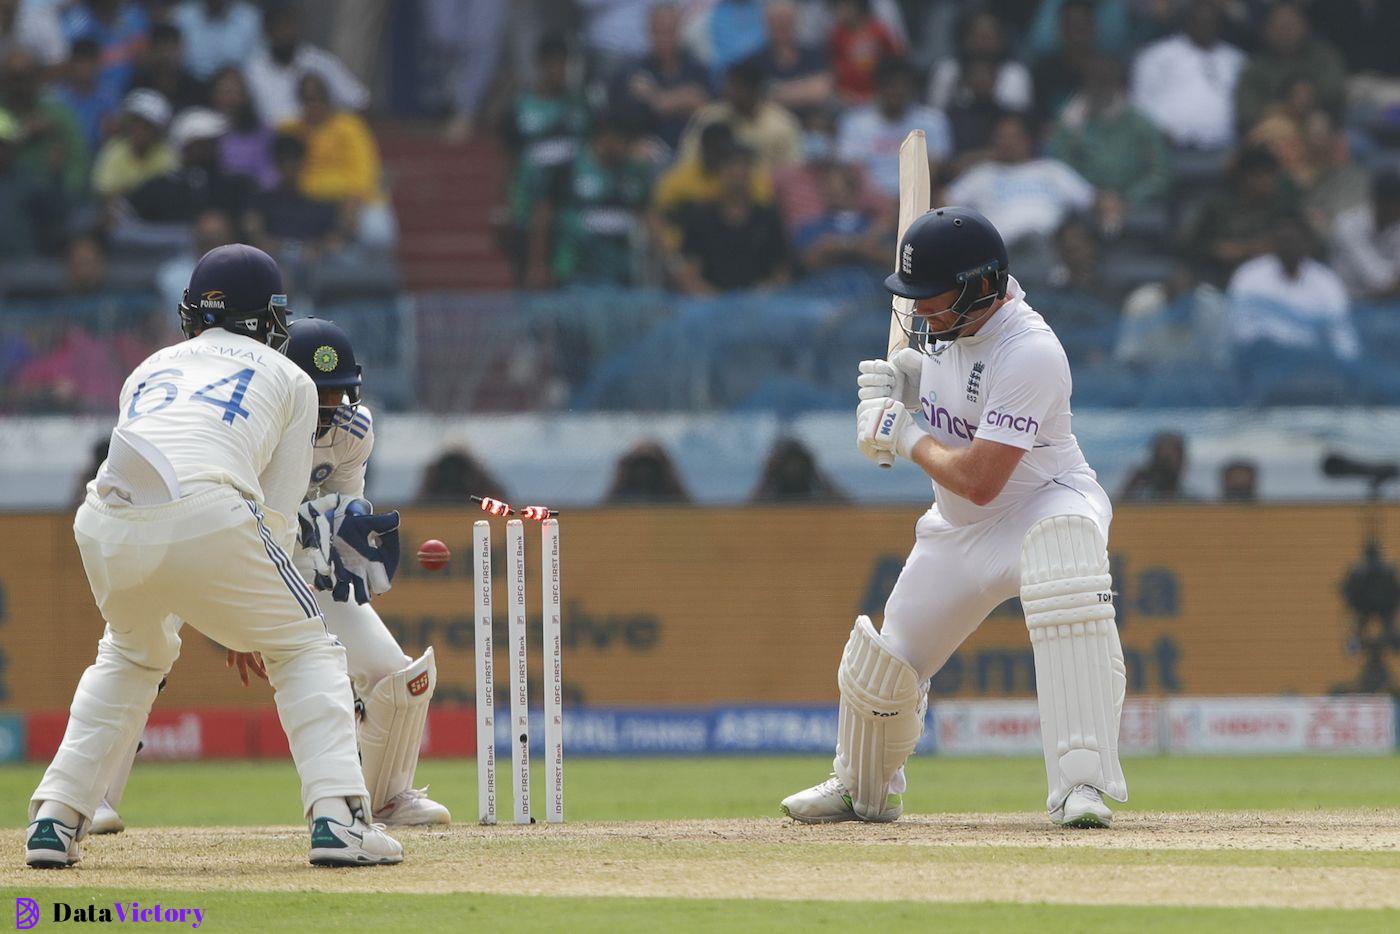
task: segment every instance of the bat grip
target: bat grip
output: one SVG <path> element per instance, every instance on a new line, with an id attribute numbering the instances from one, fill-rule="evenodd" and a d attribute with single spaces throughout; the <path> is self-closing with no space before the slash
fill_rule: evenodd
<path id="1" fill-rule="evenodd" d="M 889 469 L 893 466 L 895 459 L 894 455 L 889 453 L 880 453 L 877 463 L 881 469 Z"/>

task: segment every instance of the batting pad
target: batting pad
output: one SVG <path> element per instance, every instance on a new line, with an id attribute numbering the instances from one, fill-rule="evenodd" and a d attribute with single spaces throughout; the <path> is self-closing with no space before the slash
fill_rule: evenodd
<path id="1" fill-rule="evenodd" d="M 381 679 L 362 700 L 364 713 L 359 732 L 360 751 L 365 782 L 371 797 L 372 810 L 378 811 L 391 799 L 409 788 L 416 768 L 429 705 L 437 680 L 434 652 L 430 646 L 421 657 L 402 670 Z"/>
<path id="2" fill-rule="evenodd" d="M 1126 686 L 1125 667 L 1115 622 L 1106 544 L 1096 524 L 1089 517 L 1070 515 L 1043 519 L 1032 527 L 1023 542 L 1021 599 L 1033 648 L 1039 708 L 1049 788 L 1047 807 L 1056 811 L 1077 784 L 1090 784 L 1118 801 L 1127 801 L 1127 788 L 1118 755 L 1119 726 Z"/>
<path id="3" fill-rule="evenodd" d="M 890 651 L 866 615 L 857 618 L 838 668 L 840 695 L 837 749 L 833 767 L 838 778 L 851 793 L 853 809 L 861 819 L 878 820 L 885 810 L 890 781 L 915 748 L 922 733 L 927 703 L 927 683 L 920 680 L 913 667 Z"/>

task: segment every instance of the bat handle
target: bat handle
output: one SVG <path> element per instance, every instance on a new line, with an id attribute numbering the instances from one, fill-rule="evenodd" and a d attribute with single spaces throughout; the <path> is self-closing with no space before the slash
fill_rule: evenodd
<path id="1" fill-rule="evenodd" d="M 881 469 L 889 469 L 893 466 L 895 459 L 894 455 L 889 453 L 880 453 L 877 463 Z"/>

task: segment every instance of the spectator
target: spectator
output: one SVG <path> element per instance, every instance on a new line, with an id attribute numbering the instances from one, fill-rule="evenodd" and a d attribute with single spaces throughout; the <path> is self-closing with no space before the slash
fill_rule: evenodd
<path id="1" fill-rule="evenodd" d="M 630 154 L 636 133 L 630 123 L 620 116 L 604 114 L 594 124 L 589 142 L 567 172 L 554 174 L 554 189 L 540 202 L 532 227 L 531 256 L 544 260 L 552 256 L 551 268 L 532 269 L 530 284 L 537 289 L 549 286 L 550 282 L 627 285 L 635 281 L 644 226 L 642 217 L 650 196 L 650 173 L 648 165 Z"/>
<path id="2" fill-rule="evenodd" d="M 118 130 L 103 146 L 96 159 L 93 174 L 93 188 L 98 194 L 108 198 L 126 194 L 148 181 L 172 171 L 176 165 L 176 155 L 163 138 L 170 118 L 170 107 L 165 98 L 153 90 L 142 88 L 128 93 L 122 104 Z"/>
<path id="3" fill-rule="evenodd" d="M 1118 362 L 1149 371 L 1165 367 L 1188 367 L 1194 370 L 1226 368 L 1230 362 L 1230 328 L 1228 303 L 1219 288 L 1198 279 L 1190 264 L 1180 261 L 1165 281 L 1144 284 L 1128 295 L 1124 302 L 1113 356 Z"/>
<path id="4" fill-rule="evenodd" d="M 567 81 L 569 62 L 567 45 L 560 36 L 549 35 L 540 40 L 536 53 L 538 78 L 535 85 L 517 94 L 504 120 L 502 134 L 514 162 L 507 191 L 507 207 L 513 243 L 509 252 L 519 260 L 521 276 L 534 260 L 526 254 L 526 239 L 535 208 L 535 201 L 544 189 L 531 182 L 571 165 L 586 127 L 588 111 L 582 99 L 570 91 Z"/>
<path id="5" fill-rule="evenodd" d="M 669 4 L 653 6 L 648 20 L 651 45 L 649 53 L 621 76 L 614 91 L 614 97 L 620 105 L 636 111 L 645 130 L 659 138 L 674 150 L 679 144 L 682 132 L 695 111 L 709 100 L 706 69 L 680 44 L 680 13 L 678 8 Z"/>
<path id="6" fill-rule="evenodd" d="M 1389 171 L 1378 173 L 1373 180 L 1369 202 L 1337 216 L 1332 236 L 1332 261 L 1344 281 L 1349 284 L 1353 297 L 1383 299 L 1400 297 L 1400 175 Z"/>
<path id="7" fill-rule="evenodd" d="M 228 120 L 229 131 L 220 139 L 220 161 L 224 171 L 247 175 L 265 189 L 274 186 L 279 179 L 271 148 L 273 131 L 258 119 L 243 72 L 236 68 L 228 67 L 218 72 L 211 83 L 209 96 L 211 108 Z"/>
<path id="8" fill-rule="evenodd" d="M 506 490 L 471 453 L 461 448 L 447 450 L 430 463 L 426 470 L 415 500 L 416 505 L 467 507 L 471 495 L 489 496 L 505 501 L 509 498 Z"/>
<path id="9" fill-rule="evenodd" d="M 717 292 L 778 286 L 786 282 L 789 274 L 787 250 L 781 220 L 774 206 L 755 203 L 751 193 L 753 154 L 742 147 L 735 147 L 723 159 L 719 168 L 721 191 L 716 202 L 693 204 L 680 213 L 680 255 L 672 265 L 673 274 L 682 291 L 694 295 L 709 295 Z"/>
<path id="10" fill-rule="evenodd" d="M 65 197 L 60 176 L 55 171 L 36 174 L 22 171 L 18 166 L 17 151 L 23 134 L 18 122 L 6 111 L 0 109 L 0 258 L 11 260 L 30 256 L 40 252 L 52 252 L 61 239 Z"/>
<path id="11" fill-rule="evenodd" d="M 675 467 L 664 448 L 654 442 L 642 442 L 624 454 L 617 464 L 612 484 L 603 501 L 610 505 L 664 504 L 685 504 L 690 501 Z"/>
<path id="12" fill-rule="evenodd" d="M 160 264 L 156 273 L 156 285 L 161 302 L 161 308 L 167 311 L 176 308 L 181 301 L 193 270 L 199 259 L 212 249 L 235 241 L 234 225 L 228 215 L 216 209 L 209 209 L 199 213 L 194 222 L 192 239 L 183 246 L 178 254 Z"/>
<path id="13" fill-rule="evenodd" d="M 1269 104 L 1258 123 L 1247 128 L 1244 145 L 1265 147 L 1271 151 L 1288 177 L 1297 188 L 1305 189 L 1311 185 L 1316 169 L 1311 162 L 1312 154 L 1304 144 L 1304 127 L 1313 114 L 1326 114 L 1317 106 L 1317 92 L 1312 80 L 1305 76 L 1295 76 L 1279 99 Z"/>
<path id="14" fill-rule="evenodd" d="M 1350 316 L 1350 303 L 1342 280 L 1327 266 L 1310 257 L 1313 246 L 1311 233 L 1302 217 L 1295 215 L 1279 219 L 1272 234 L 1272 251 L 1243 263 L 1231 277 L 1227 290 L 1231 305 L 1231 320 L 1236 348 L 1261 344 L 1277 347 L 1311 349 L 1328 343 L 1338 360 L 1351 360 L 1360 354 L 1359 342 Z"/>
<path id="15" fill-rule="evenodd" d="M 1120 500 L 1126 502 L 1168 502 L 1188 499 L 1182 488 L 1182 482 L 1186 461 L 1186 444 L 1184 436 L 1177 432 L 1161 432 L 1152 437 L 1149 461 L 1131 474 L 1120 495 Z"/>
<path id="16" fill-rule="evenodd" d="M 1104 286 L 1100 270 L 1101 247 L 1093 226 L 1081 218 L 1071 217 L 1056 231 L 1053 241 L 1053 261 L 1047 276 L 1047 289 L 1037 292 L 1036 309 L 1057 332 L 1072 363 L 1099 363 L 1111 357 L 1119 323 L 1120 296 Z"/>
<path id="17" fill-rule="evenodd" d="M 1324 240 L 1330 238 L 1335 220 L 1344 214 L 1367 203 L 1371 193 L 1371 178 L 1368 172 L 1353 161 L 1346 134 L 1325 111 L 1317 110 L 1308 115 L 1302 127 L 1302 145 L 1306 164 L 1311 176 L 1307 190 L 1303 194 L 1303 205 L 1314 232 Z"/>
<path id="18" fill-rule="evenodd" d="M 995 68 L 995 101 L 1005 109 L 1020 112 L 1029 110 L 1033 101 L 1032 78 L 1028 68 L 1008 56 L 1004 31 L 997 15 L 989 10 L 976 10 L 967 16 L 962 26 L 957 57 L 944 59 L 933 69 L 928 88 L 927 99 L 932 106 L 945 111 L 958 101 L 964 73 L 972 62 L 990 62 Z"/>
<path id="19" fill-rule="evenodd" d="M 651 222 L 654 237 L 665 251 L 673 253 L 679 249 L 681 235 L 678 226 L 680 216 L 693 205 L 718 202 L 723 190 L 722 171 L 725 161 L 737 145 L 732 128 L 726 123 L 715 123 L 701 129 L 696 154 L 683 158 L 660 179 L 656 187 Z M 762 205 L 772 203 L 774 196 L 773 179 L 767 168 L 753 165 L 749 177 L 749 197 L 754 203 Z"/>
<path id="20" fill-rule="evenodd" d="M 1256 147 L 1245 149 L 1237 158 L 1231 172 L 1230 191 L 1207 202 L 1185 232 L 1184 249 L 1195 254 L 1207 279 L 1221 285 L 1239 264 L 1270 251 L 1272 231 L 1283 217 L 1296 209 L 1296 193 L 1283 177 L 1276 159 L 1268 150 Z"/>
<path id="21" fill-rule="evenodd" d="M 947 109 L 947 117 L 951 132 L 955 157 L 953 168 L 956 173 L 990 158 L 989 147 L 995 127 L 1003 117 L 1012 112 L 997 101 L 995 92 L 998 69 L 997 62 L 985 59 L 975 59 L 968 62 L 959 75 L 960 85 L 953 97 L 954 103 Z"/>
<path id="22" fill-rule="evenodd" d="M 423 7 L 427 39 L 445 65 L 444 70 L 450 116 L 443 135 L 450 141 L 459 142 L 468 138 L 475 132 L 487 93 L 496 75 L 503 47 L 506 43 L 510 0 L 426 0 Z"/>
<path id="23" fill-rule="evenodd" d="M 121 91 L 110 82 L 99 81 L 100 49 L 96 41 L 90 38 L 81 38 L 72 43 L 70 60 L 62 68 L 64 79 L 54 87 L 54 97 L 73 113 L 83 138 L 90 151 L 94 151 L 100 146 L 108 119 L 121 103 Z"/>
<path id="24" fill-rule="evenodd" d="M 67 42 L 72 43 L 80 39 L 91 39 L 97 43 L 101 51 L 102 64 L 99 81 L 108 87 L 108 93 L 120 97 L 130 84 L 135 68 L 148 47 L 149 20 L 141 4 L 130 0 L 81 0 L 66 6 L 62 23 Z"/>
<path id="25" fill-rule="evenodd" d="M 1244 132 L 1255 126 L 1265 115 L 1270 106 L 1283 100 L 1291 90 L 1295 78 L 1305 76 L 1314 88 L 1317 103 L 1331 114 L 1340 116 L 1344 106 L 1345 65 L 1334 47 L 1313 35 L 1306 13 L 1300 3 L 1285 0 L 1269 9 L 1263 27 L 1264 48 L 1250 59 L 1240 76 L 1235 92 L 1235 105 L 1238 128 Z"/>
<path id="26" fill-rule="evenodd" d="M 750 59 L 731 66 L 726 76 L 722 100 L 706 105 L 696 111 L 682 141 L 682 157 L 692 154 L 698 145 L 699 134 L 708 125 L 721 122 L 731 126 L 738 141 L 753 150 L 763 164 L 771 168 L 798 162 L 801 158 L 801 128 L 793 114 L 766 97 L 762 70 L 757 61 Z"/>
<path id="27" fill-rule="evenodd" d="M 381 165 L 378 147 L 371 132 L 362 117 L 350 111 L 334 109 L 328 86 L 316 71 L 303 74 L 298 84 L 301 118 L 283 126 L 282 131 L 300 137 L 306 146 L 306 162 L 300 178 L 301 192 L 309 197 L 343 204 L 348 216 L 353 216 L 357 239 L 361 245 L 373 248 L 390 248 L 397 237 L 395 218 L 381 185 Z"/>
<path id="28" fill-rule="evenodd" d="M 837 92 L 845 102 L 859 104 L 869 102 L 875 93 L 875 76 L 877 65 L 886 59 L 903 55 L 903 46 L 890 29 L 872 14 L 870 0 L 835 0 L 835 25 L 830 36 L 830 51 Z"/>
<path id="29" fill-rule="evenodd" d="M 805 268 L 811 271 L 850 266 L 883 269 L 889 265 L 893 231 L 880 224 L 877 215 L 862 204 L 860 178 L 854 167 L 831 162 L 822 171 L 824 206 L 822 214 L 806 223 L 796 232 L 793 245 L 795 253 Z"/>
<path id="30" fill-rule="evenodd" d="M 315 73 L 325 82 L 336 110 L 363 111 L 369 105 L 369 91 L 332 53 L 303 41 L 299 11 L 290 4 L 275 9 L 267 18 L 267 38 L 247 63 L 244 71 L 254 105 L 263 124 L 277 126 L 297 118 L 299 109 L 298 88 L 300 80 L 305 74 Z"/>
<path id="31" fill-rule="evenodd" d="M 1024 117 L 1012 113 L 1001 120 L 993 136 L 991 160 L 966 171 L 949 185 L 946 196 L 949 203 L 972 207 L 982 212 L 996 225 L 1008 244 L 1032 240 L 1046 241 L 1072 213 L 1091 209 L 1095 203 L 1095 192 L 1091 184 L 1065 163 L 1053 158 L 1035 158 L 1032 149 L 1031 135 Z"/>
<path id="32" fill-rule="evenodd" d="M 845 502 L 845 496 L 818 468 L 810 450 L 801 442 L 792 438 L 784 438 L 777 441 L 770 452 L 751 500 L 755 504 L 787 504 L 796 503 L 839 504 Z"/>
<path id="33" fill-rule="evenodd" d="M 1049 154 L 1070 166 L 1098 190 L 1101 208 L 1109 229 L 1131 209 L 1163 203 L 1171 181 L 1169 152 L 1161 132 L 1128 101 L 1122 67 L 1116 60 L 1100 56 L 1088 63 L 1085 88 L 1065 105 L 1049 147 Z"/>
<path id="34" fill-rule="evenodd" d="M 1170 31 L 1170 24 L 1163 25 L 1160 20 L 1175 16 L 1180 0 L 1093 0 L 1088 11 L 1093 19 L 1094 47 L 1115 55 L 1123 54 L 1131 44 L 1161 37 Z M 1040 61 L 1056 54 L 1085 35 L 1084 29 L 1073 29 L 1068 37 L 1064 29 L 1063 9 L 1076 0 L 1030 0 L 1036 8 L 1030 21 L 1022 31 L 1021 50 L 1029 60 Z"/>
<path id="35" fill-rule="evenodd" d="M 1165 132 L 1175 146 L 1212 151 L 1224 149 L 1232 144 L 1235 123 L 1234 90 L 1246 58 L 1240 50 L 1220 39 L 1221 19 L 1219 8 L 1212 0 L 1191 0 L 1183 32 L 1149 45 L 1136 58 L 1132 83 L 1133 103 Z"/>
<path id="36" fill-rule="evenodd" d="M 814 112 L 829 106 L 834 88 L 834 79 L 823 51 L 802 45 L 799 40 L 798 7 L 794 0 L 770 0 L 765 10 L 769 43 L 758 58 L 772 100 L 788 109 L 803 122 Z"/>
<path id="37" fill-rule="evenodd" d="M 271 188 L 254 196 L 246 226 L 252 241 L 280 260 L 294 264 L 312 262 L 343 247 L 347 239 L 342 228 L 343 209 L 335 201 L 309 197 L 301 189 L 300 180 L 303 176 L 307 150 L 305 144 L 296 136 L 278 135 L 271 145 L 276 182 Z M 349 234 L 353 236 L 354 227 L 347 225 Z"/>
<path id="38" fill-rule="evenodd" d="M 0 0 L 0 59 L 15 47 L 29 49 L 44 67 L 56 66 L 68 57 L 69 45 L 63 30 L 58 6 L 50 3 L 37 3 L 30 0 Z"/>
<path id="39" fill-rule="evenodd" d="M 89 153 L 76 119 L 71 111 L 52 95 L 41 93 L 39 66 L 33 54 L 23 49 L 15 49 L 5 58 L 0 76 L 0 104 L 18 124 L 20 130 L 13 155 L 16 171 L 34 178 L 47 178 L 57 171 L 62 181 L 65 195 L 71 201 L 79 197 L 87 185 Z"/>
<path id="40" fill-rule="evenodd" d="M 190 107 L 203 106 L 207 100 L 208 89 L 205 83 L 194 76 L 185 66 L 184 44 L 179 29 L 168 23 L 158 23 L 152 28 L 149 51 L 144 62 L 133 75 L 132 86 L 136 88 L 149 88 L 163 95 L 174 112 L 180 112 Z"/>
<path id="41" fill-rule="evenodd" d="M 648 53 L 647 22 L 649 16 L 658 5 L 669 0 L 576 0 L 584 18 L 583 36 L 589 59 L 601 72 L 606 79 L 611 79 L 622 69 Z"/>
<path id="42" fill-rule="evenodd" d="M 911 68 L 901 59 L 885 59 L 876 70 L 876 98 L 873 103 L 850 109 L 841 120 L 838 132 L 837 159 L 862 166 L 875 187 L 887 197 L 898 198 L 898 151 L 904 139 L 915 128 L 925 130 L 930 161 L 943 162 L 952 153 L 952 136 L 947 119 L 941 111 L 913 103 L 914 83 Z"/>
<path id="43" fill-rule="evenodd" d="M 701 11 L 691 18 L 691 24 L 687 32 L 687 39 L 691 49 L 716 77 L 724 74 L 734 65 L 759 53 L 766 43 L 766 29 L 762 0 L 711 0 L 706 4 L 698 4 Z"/>
<path id="44" fill-rule="evenodd" d="M 253 58 L 262 36 L 262 16 L 257 6 L 247 0 L 185 0 L 174 10 L 173 21 L 183 36 L 186 68 L 198 79 L 206 80 L 224 66 L 242 66 Z"/>
<path id="45" fill-rule="evenodd" d="M 215 112 L 200 108 L 193 108 L 178 115 L 173 122 L 169 134 L 170 145 L 178 154 L 179 164 L 173 171 L 146 182 L 131 192 L 115 212 L 114 238 L 127 245 L 168 248 L 188 241 L 191 223 L 206 210 L 215 209 L 233 218 L 242 218 L 250 205 L 255 185 L 248 177 L 224 172 L 219 160 L 219 140 L 228 130 L 227 120 Z"/>
<path id="46" fill-rule="evenodd" d="M 1249 503 L 1257 501 L 1258 497 L 1257 485 L 1258 473 L 1257 463 L 1247 459 L 1236 459 L 1228 462 L 1221 468 L 1221 500 L 1225 502 L 1240 503 Z"/>
<path id="47" fill-rule="evenodd" d="M 1055 121 L 1070 99 L 1085 90 L 1090 64 L 1098 55 L 1099 44 L 1094 2 L 1090 0 L 1066 0 L 1060 5 L 1057 19 L 1060 47 L 1037 61 L 1033 71 L 1038 113 L 1044 118 Z"/>

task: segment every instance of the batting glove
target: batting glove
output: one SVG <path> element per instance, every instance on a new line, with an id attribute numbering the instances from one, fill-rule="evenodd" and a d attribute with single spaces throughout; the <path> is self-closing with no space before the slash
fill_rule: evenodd
<path id="1" fill-rule="evenodd" d="M 878 463 L 882 454 L 892 454 L 900 458 L 909 459 L 914 445 L 925 433 L 901 401 L 888 398 L 877 398 L 860 402 L 857 411 L 857 446 L 861 453 Z"/>
<path id="2" fill-rule="evenodd" d="M 922 370 L 924 355 L 912 348 L 904 348 L 897 352 L 888 360 L 867 360 L 860 363 L 858 381 L 859 397 L 862 401 L 887 398 L 898 400 L 908 409 L 918 409 L 918 393 Z"/>

